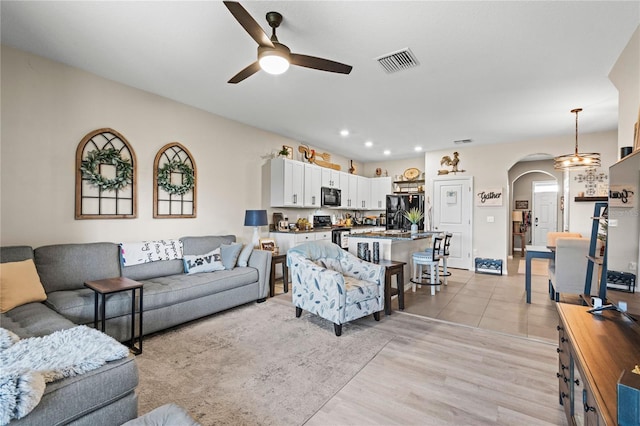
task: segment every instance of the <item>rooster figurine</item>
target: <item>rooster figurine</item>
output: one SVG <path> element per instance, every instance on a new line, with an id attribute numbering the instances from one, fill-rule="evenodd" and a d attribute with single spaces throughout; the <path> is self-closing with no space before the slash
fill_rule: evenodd
<path id="1" fill-rule="evenodd" d="M 460 160 L 459 158 L 459 154 L 457 151 L 453 153 L 453 158 L 447 155 L 443 156 L 440 162 L 441 166 L 445 165 L 453 167 L 450 171 L 445 169 L 438 170 L 438 174 L 441 175 L 450 173 L 464 172 L 465 170 L 458 170 L 458 164 Z"/>

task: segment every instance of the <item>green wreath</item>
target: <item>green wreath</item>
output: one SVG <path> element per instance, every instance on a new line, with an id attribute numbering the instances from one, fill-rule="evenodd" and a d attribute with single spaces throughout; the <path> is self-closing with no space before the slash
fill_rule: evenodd
<path id="1" fill-rule="evenodd" d="M 170 161 L 158 169 L 158 176 L 157 178 L 158 184 L 162 189 L 170 194 L 177 195 L 183 195 L 192 190 L 195 183 L 195 178 L 193 170 L 188 164 L 180 161 Z M 170 180 L 170 174 L 173 172 L 178 172 L 183 174 L 183 183 L 180 185 L 173 185 Z"/>
<path id="2" fill-rule="evenodd" d="M 122 158 L 120 151 L 113 148 L 108 148 L 100 150 L 95 150 L 88 152 L 86 160 L 82 160 L 80 169 L 83 174 L 83 178 L 87 179 L 89 183 L 97 187 L 101 190 L 111 191 L 120 190 L 132 183 L 133 168 L 130 159 Z M 115 178 L 111 179 L 106 178 L 98 172 L 100 164 L 106 164 L 116 166 L 116 174 Z"/>

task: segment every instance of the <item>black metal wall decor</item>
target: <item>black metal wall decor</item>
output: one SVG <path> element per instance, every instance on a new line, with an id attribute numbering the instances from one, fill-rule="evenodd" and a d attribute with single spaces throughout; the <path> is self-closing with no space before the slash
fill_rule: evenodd
<path id="1" fill-rule="evenodd" d="M 154 205 L 153 218 L 196 218 L 196 188 L 196 165 L 191 154 L 184 146 L 177 142 L 172 142 L 161 148 L 154 159 Z"/>
<path id="2" fill-rule="evenodd" d="M 114 129 L 102 128 L 88 133 L 80 142 L 76 151 L 75 219 L 99 219 L 132 218 L 137 218 L 136 179 L 136 158 L 133 150 L 125 137 Z"/>

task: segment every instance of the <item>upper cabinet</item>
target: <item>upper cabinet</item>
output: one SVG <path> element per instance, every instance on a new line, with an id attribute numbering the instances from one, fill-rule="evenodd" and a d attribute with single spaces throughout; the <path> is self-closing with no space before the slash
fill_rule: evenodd
<path id="1" fill-rule="evenodd" d="M 270 166 L 271 188 L 271 207 L 303 207 L 304 199 L 304 163 L 296 161 L 281 158 L 271 159 Z"/>
<path id="2" fill-rule="evenodd" d="M 361 176 L 357 176 L 357 198 L 356 209 L 364 209 L 366 210 L 371 209 L 371 179 Z"/>
<path id="3" fill-rule="evenodd" d="M 321 187 L 329 187 L 341 190 L 341 208 L 352 210 L 386 210 L 386 196 L 391 190 L 391 177 L 370 178 L 354 175 L 315 165 L 282 158 L 273 158 L 264 167 L 270 171 L 264 177 L 270 178 L 270 207 L 321 208 Z"/>
<path id="4" fill-rule="evenodd" d="M 340 189 L 340 185 L 341 175 L 345 175 L 339 171 L 327 168 L 321 168 L 321 176 L 322 174 L 321 185 L 322 187 L 326 187 Z"/>
<path id="5" fill-rule="evenodd" d="M 313 208 L 317 208 L 321 207 L 321 181 L 322 171 L 320 167 L 304 163 L 304 207 Z"/>
<path id="6" fill-rule="evenodd" d="M 376 178 L 370 179 L 371 187 L 371 196 L 370 209 L 375 210 L 382 210 L 386 209 L 386 195 L 390 194 L 392 189 L 391 177 L 380 177 Z"/>

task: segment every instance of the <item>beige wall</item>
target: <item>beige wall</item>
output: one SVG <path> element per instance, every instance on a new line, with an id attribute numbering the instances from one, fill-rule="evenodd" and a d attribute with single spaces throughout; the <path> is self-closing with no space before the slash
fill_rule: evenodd
<path id="1" fill-rule="evenodd" d="M 618 147 L 633 146 L 634 124 L 638 121 L 640 113 L 640 25 L 634 33 L 610 72 L 609 77 L 618 90 L 619 94 L 619 110 L 618 118 L 619 122 L 618 143 Z"/>
<path id="2" fill-rule="evenodd" d="M 460 161 L 458 168 L 466 171 L 457 176 L 473 176 L 475 193 L 480 189 L 495 188 L 503 188 L 506 200 L 511 200 L 510 189 L 509 170 L 522 159 L 531 154 L 546 154 L 552 157 L 570 152 L 573 148 L 574 136 L 566 136 L 495 145 L 457 146 L 450 149 L 425 153 L 425 166 L 427 182 L 426 189 L 429 197 L 431 195 L 433 178 L 437 176 L 441 158 L 445 155 L 451 156 L 454 151 L 460 152 Z M 473 248 L 472 257 L 486 257 L 506 260 L 510 252 L 511 227 L 510 203 L 506 202 L 500 207 L 474 207 L 473 216 Z M 607 171 L 609 166 L 617 160 L 617 132 L 612 131 L 580 135 L 580 150 L 586 152 L 600 152 L 602 156 L 602 170 Z M 593 213 L 593 203 L 575 203 L 571 199 L 568 206 L 570 210 L 569 220 L 571 229 L 577 232 L 590 231 L 590 218 Z M 573 180 L 577 172 L 570 172 L 569 180 Z M 487 222 L 489 217 L 494 217 L 494 222 Z"/>
<path id="3" fill-rule="evenodd" d="M 236 234 L 241 241 L 250 241 L 253 230 L 243 227 L 245 209 L 268 208 L 268 201 L 264 201 L 261 167 L 284 143 L 294 148 L 294 159 L 302 160 L 298 150 L 300 142 L 244 125 L 165 98 L 110 81 L 92 74 L 10 48 L 2 45 L 1 69 L 2 91 L 0 237 L 0 245 L 25 244 L 35 246 L 57 243 L 103 241 L 130 241 L 210 234 Z M 136 219 L 74 220 L 75 151 L 78 144 L 89 131 L 109 126 L 124 135 L 132 146 L 137 156 L 138 215 Z M 178 141 L 189 149 L 196 160 L 198 193 L 197 219 L 152 219 L 153 160 L 158 150 L 167 143 Z M 333 155 L 331 161 L 348 171 L 349 159 Z M 355 162 L 357 169 L 362 172 L 364 164 Z"/>
<path id="4" fill-rule="evenodd" d="M 58 63 L 2 46 L 2 92 L 0 241 L 2 245 L 25 244 L 36 246 L 55 243 L 101 241 L 129 241 L 209 234 L 236 234 L 242 241 L 250 240 L 252 231 L 243 226 L 244 210 L 261 208 L 261 164 L 283 144 L 298 147 L 298 142 L 232 121 L 152 94 L 128 87 Z M 75 149 L 87 132 L 104 127 L 114 128 L 127 138 L 137 155 L 138 219 L 74 220 Z M 198 213 L 195 219 L 152 219 L 152 171 L 154 156 L 163 145 L 177 140 L 188 148 L 195 158 L 198 174 Z"/>

